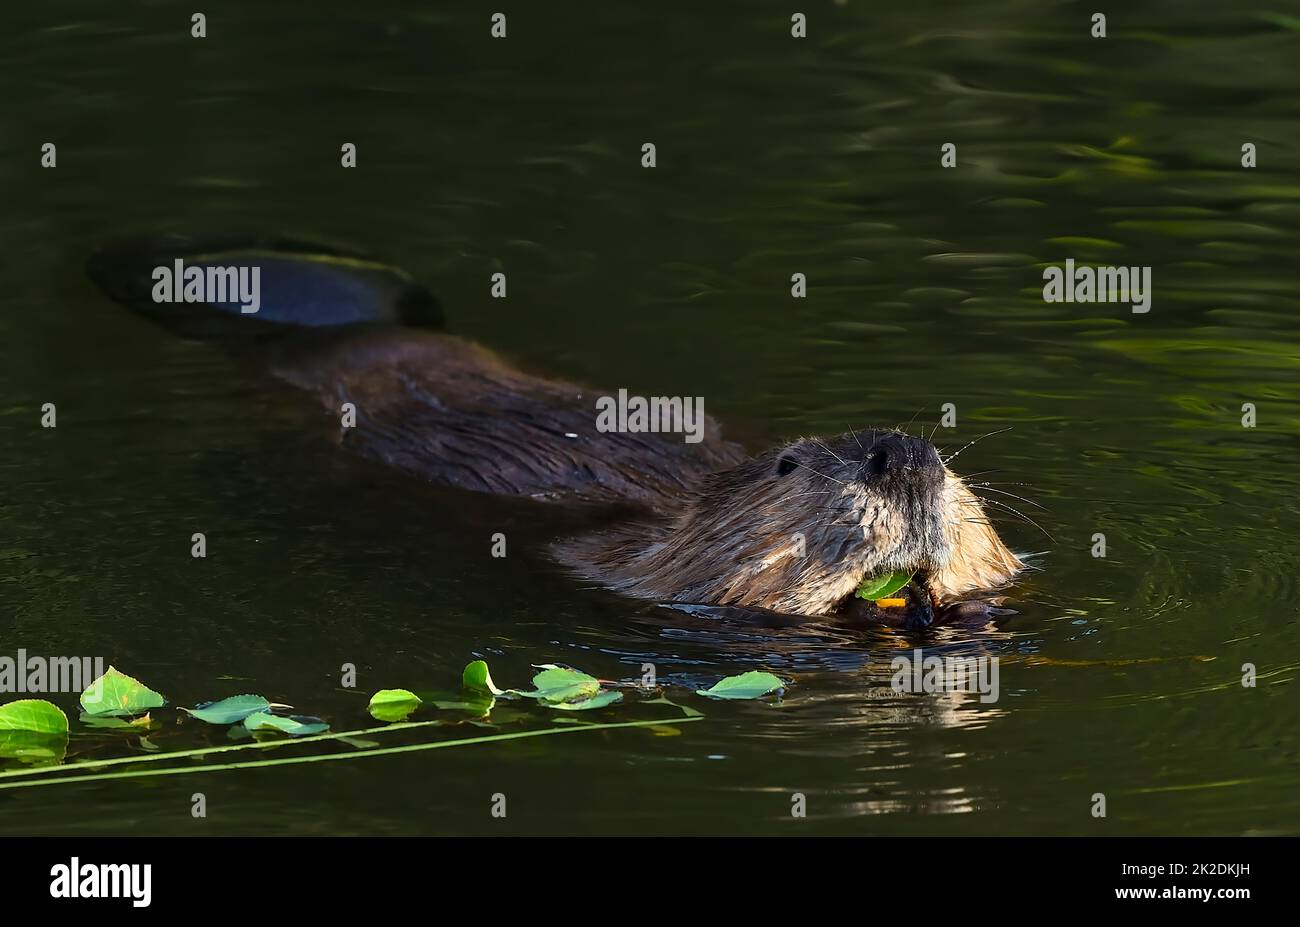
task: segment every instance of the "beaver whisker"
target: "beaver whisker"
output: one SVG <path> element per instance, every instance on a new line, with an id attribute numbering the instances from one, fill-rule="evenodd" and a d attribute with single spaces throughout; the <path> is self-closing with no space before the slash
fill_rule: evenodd
<path id="1" fill-rule="evenodd" d="M 1011 485 L 1020 487 L 1024 487 L 1030 490 L 1038 491 L 1038 487 L 1033 484 L 1025 482 L 1005 481 L 987 481 L 979 483 L 968 483 L 969 486 L 982 488 L 1004 486 Z"/>
<path id="2" fill-rule="evenodd" d="M 915 421 L 920 412 L 924 410 L 924 406 L 918 408 L 904 426 L 900 427 L 896 426 L 896 431 L 906 434 L 906 429 L 910 427 Z"/>
<path id="3" fill-rule="evenodd" d="M 1036 507 L 1043 511 L 1047 511 L 1046 507 L 1034 501 L 1017 494 L 994 488 L 986 484 L 967 484 L 975 488 L 980 488 L 988 491 L 1002 494 Z"/>
<path id="4" fill-rule="evenodd" d="M 839 480 L 822 473 L 811 467 L 798 461 L 791 461 L 798 466 L 809 470 L 815 474 L 843 486 L 848 485 L 843 481 Z"/>
<path id="5" fill-rule="evenodd" d="M 837 454 L 822 442 L 815 440 L 811 442 L 816 446 L 820 447 L 828 452 L 841 464 L 847 466 L 847 463 Z"/>
<path id="6" fill-rule="evenodd" d="M 969 442 L 952 455 L 942 461 L 946 466 L 964 451 L 964 450 L 988 437 L 1007 432 L 1013 430 L 1014 426 L 1008 426 L 1008 427 L 990 432 L 980 436 Z"/>
<path id="7" fill-rule="evenodd" d="M 854 430 L 850 424 L 849 431 L 852 435 L 857 443 L 860 450 L 865 450 L 862 445 L 860 440 L 857 434 Z"/>
<path id="8" fill-rule="evenodd" d="M 1055 538 L 1047 531 L 1026 515 L 1008 504 L 995 499 L 983 499 L 982 501 L 986 503 L 999 506 L 1013 513 L 1040 531 L 1050 540 L 1056 544 Z"/>

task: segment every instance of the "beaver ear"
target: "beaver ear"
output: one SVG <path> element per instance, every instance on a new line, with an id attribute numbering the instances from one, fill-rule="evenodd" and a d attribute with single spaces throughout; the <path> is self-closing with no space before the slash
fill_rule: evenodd
<path id="1" fill-rule="evenodd" d="M 786 476 L 803 465 L 803 459 L 806 455 L 802 453 L 806 445 L 800 438 L 780 449 L 776 457 L 775 470 L 776 476 Z"/>

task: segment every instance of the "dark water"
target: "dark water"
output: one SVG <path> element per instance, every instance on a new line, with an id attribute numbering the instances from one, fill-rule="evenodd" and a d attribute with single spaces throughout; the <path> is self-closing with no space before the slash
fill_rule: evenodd
<path id="1" fill-rule="evenodd" d="M 486 657 L 499 681 L 522 686 L 533 663 L 566 662 L 606 678 L 636 677 L 652 661 L 663 681 L 695 685 L 757 667 L 793 680 L 782 703 L 710 704 L 676 690 L 708 718 L 673 731 L 594 732 L 351 762 L 0 792 L 3 833 L 1293 833 L 1300 830 L 1300 631 L 1296 606 L 1300 401 L 1300 133 L 1296 132 L 1300 10 L 1292 3 L 1135 2 L 1113 11 L 1106 40 L 1090 38 L 1087 5 L 1004 2 L 812 5 L 808 40 L 789 38 L 789 8 L 748 3 L 514 5 L 504 42 L 489 39 L 486 7 L 331 2 L 221 5 L 200 41 L 174 3 L 29 5 L 5 11 L 1 110 L 0 471 L 0 652 L 101 655 L 183 704 L 251 690 L 328 719 L 336 731 L 366 726 L 366 694 L 381 687 L 449 688 L 468 659 Z M 950 450 L 1001 427 L 953 465 L 1045 506 L 1026 510 L 1052 538 L 1008 515 L 1002 531 L 1017 550 L 1046 552 L 996 623 L 914 640 L 892 632 L 753 631 L 663 610 L 576 585 L 539 554 L 574 516 L 528 503 L 430 490 L 346 459 L 285 410 L 291 402 L 207 344 L 181 342 L 103 300 L 80 271 L 89 249 L 129 231 L 234 225 L 351 242 L 406 267 L 440 294 L 453 329 L 554 374 L 648 395 L 702 395 L 715 417 L 774 436 L 935 419 L 942 402 L 956 403 L 959 426 L 935 437 Z M 932 648 L 1000 655 L 1002 698 L 890 693 L 888 658 L 919 641 Z M 1041 266 L 1066 259 L 1153 267 L 1153 308 L 1042 302 Z M 132 744 L 76 732 L 69 758 L 127 752 Z M 172 726 L 153 738 L 166 749 L 205 743 L 201 732 Z M 624 705 L 598 720 L 667 717 L 663 707 Z M 508 271 L 509 300 L 488 298 L 488 275 Z M 38 428 L 41 403 L 57 403 L 58 429 Z M 189 557 L 191 532 L 208 534 L 208 559 Z M 358 144 L 358 169 L 339 168 L 342 142 Z M 958 143 L 958 168 L 937 166 L 943 142 Z M 58 144 L 58 168 L 39 167 L 42 142 Z M 792 272 L 808 274 L 808 298 L 790 298 Z M 495 531 L 508 534 L 510 557 L 488 556 Z M 642 142 L 657 144 L 659 167 L 639 167 Z M 509 796 L 508 818 L 488 815 L 493 792 Z M 1258 144 L 1259 167 L 1239 166 L 1244 141 Z M 501 730 L 550 726 L 540 710 Z M 358 666 L 358 689 L 339 686 L 341 664 Z M 193 792 L 207 794 L 208 819 L 190 817 Z M 808 818 L 791 819 L 793 792 L 807 795 Z M 1242 428 L 1242 403 L 1257 405 L 1258 427 Z M 1090 556 L 1094 532 L 1107 535 L 1108 557 Z M 1257 665 L 1258 686 L 1241 687 L 1242 664 Z M 1090 815 L 1095 792 L 1107 795 L 1106 819 Z"/>

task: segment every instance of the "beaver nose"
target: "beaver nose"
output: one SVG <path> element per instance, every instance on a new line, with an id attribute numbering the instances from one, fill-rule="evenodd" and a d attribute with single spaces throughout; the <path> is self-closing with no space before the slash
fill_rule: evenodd
<path id="1" fill-rule="evenodd" d="M 897 470 L 922 470 L 941 466 L 937 453 L 932 444 L 926 440 L 905 435 L 890 433 L 879 438 L 869 447 L 866 457 L 866 467 L 871 476 L 879 476 L 887 472 Z"/>

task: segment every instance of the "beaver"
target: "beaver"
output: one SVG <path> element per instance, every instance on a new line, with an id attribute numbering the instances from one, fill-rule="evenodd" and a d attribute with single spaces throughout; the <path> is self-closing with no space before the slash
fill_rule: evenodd
<path id="1" fill-rule="evenodd" d="M 572 573 L 633 597 L 813 618 L 839 615 L 911 628 L 927 627 L 974 593 L 1007 585 L 1025 565 L 999 538 L 976 494 L 944 463 L 930 441 L 890 428 L 867 429 L 824 438 L 803 437 L 751 456 L 707 415 L 697 444 L 672 434 L 599 431 L 595 403 L 603 392 L 521 371 L 485 347 L 442 331 L 438 302 L 405 273 L 355 252 L 287 238 L 248 241 L 171 235 L 129 241 L 97 251 L 88 262 L 89 274 L 105 293 L 185 335 L 220 339 L 253 355 L 273 376 L 310 395 L 337 420 L 350 407 L 356 421 L 336 430 L 343 448 L 430 483 L 544 501 L 619 506 L 635 510 L 611 525 L 553 543 L 550 554 Z M 228 299 L 164 305 L 148 297 L 153 270 L 182 260 L 191 267 L 259 267 L 263 311 L 250 317 Z M 883 607 L 854 596 L 865 578 L 901 572 L 913 577 L 898 595 L 902 608 Z"/>

